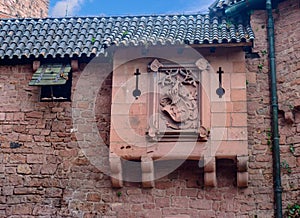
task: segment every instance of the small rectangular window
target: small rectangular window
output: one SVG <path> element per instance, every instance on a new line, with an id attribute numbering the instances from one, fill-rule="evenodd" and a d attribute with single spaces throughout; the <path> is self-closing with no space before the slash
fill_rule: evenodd
<path id="1" fill-rule="evenodd" d="M 71 96 L 72 76 L 71 67 L 69 64 L 55 63 L 49 63 L 47 64 L 42 64 L 39 68 L 34 74 L 31 81 L 30 80 L 29 85 L 34 86 L 40 86 L 41 88 L 40 97 L 40 101 L 71 101 Z"/>

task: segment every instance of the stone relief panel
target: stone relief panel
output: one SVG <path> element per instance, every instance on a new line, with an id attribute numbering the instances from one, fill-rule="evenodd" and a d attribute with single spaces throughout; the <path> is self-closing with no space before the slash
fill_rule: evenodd
<path id="1" fill-rule="evenodd" d="M 150 106 L 149 111 L 150 125 L 147 134 L 150 140 L 159 141 L 176 141 L 180 140 L 185 141 L 203 141 L 207 140 L 208 134 L 208 129 L 201 125 L 201 71 L 195 64 L 189 64 L 181 65 L 169 63 L 162 63 L 155 59 L 149 66 L 149 73 L 154 74 L 150 82 L 150 97 L 149 102 L 154 102 Z"/>

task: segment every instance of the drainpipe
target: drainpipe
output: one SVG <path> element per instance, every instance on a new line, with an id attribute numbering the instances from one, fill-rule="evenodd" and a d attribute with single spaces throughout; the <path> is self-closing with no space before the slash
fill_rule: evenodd
<path id="1" fill-rule="evenodd" d="M 273 152 L 273 160 L 274 182 L 274 190 L 275 210 L 275 214 L 276 218 L 282 218 L 282 189 L 281 184 L 280 161 L 280 150 L 279 141 L 278 118 L 278 105 L 277 90 L 276 67 L 275 50 L 274 27 L 274 22 L 272 12 L 272 4 L 271 0 L 266 0 L 266 8 L 268 17 L 267 26 L 269 50 L 270 81 L 271 91 L 272 116 L 272 130 Z"/>
<path id="2" fill-rule="evenodd" d="M 279 132 L 278 123 L 278 105 L 277 90 L 276 67 L 275 50 L 274 27 L 274 22 L 272 12 L 272 2 L 274 8 L 276 8 L 279 0 L 266 0 L 265 8 L 263 5 L 264 1 L 258 0 L 244 0 L 230 7 L 225 10 L 225 14 L 229 17 L 233 17 L 240 14 L 245 11 L 263 9 L 266 9 L 268 17 L 267 23 L 267 27 L 269 54 L 270 78 L 271 103 L 272 109 L 272 126 L 273 158 L 273 163 L 274 185 L 274 190 L 275 212 L 275 218 L 282 218 L 282 196 L 280 160 Z"/>

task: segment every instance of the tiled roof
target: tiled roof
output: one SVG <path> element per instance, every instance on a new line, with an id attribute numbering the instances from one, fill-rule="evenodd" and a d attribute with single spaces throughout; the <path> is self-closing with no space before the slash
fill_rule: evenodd
<path id="1" fill-rule="evenodd" d="M 159 44 L 163 45 L 188 44 L 213 44 L 230 43 L 249 42 L 254 39 L 254 35 L 250 26 L 242 23 L 228 26 L 228 22 L 224 19 L 217 17 L 211 17 L 208 14 L 204 15 L 192 15 L 149 16 L 129 17 L 97 17 L 71 18 L 21 19 L 6 19 L 0 20 L 0 59 L 9 58 L 9 59 L 16 58 L 60 57 L 69 56 L 69 57 L 86 55 L 88 57 L 103 54 L 106 48 L 113 45 L 118 46 L 137 46 L 142 45 L 146 46 Z"/>

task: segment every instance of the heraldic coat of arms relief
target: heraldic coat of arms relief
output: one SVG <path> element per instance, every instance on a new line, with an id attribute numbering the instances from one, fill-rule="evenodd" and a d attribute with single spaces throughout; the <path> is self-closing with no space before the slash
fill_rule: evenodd
<path id="1" fill-rule="evenodd" d="M 149 102 L 153 102 L 153 104 L 149 104 L 149 111 L 152 116 L 148 133 L 147 134 L 150 140 L 159 141 L 206 141 L 209 134 L 208 129 L 202 126 L 201 115 L 201 72 L 197 66 L 193 64 L 180 65 L 171 63 L 162 63 L 155 59 L 149 66 L 149 70 L 153 75 L 151 83 L 152 94 L 150 96 Z"/>

